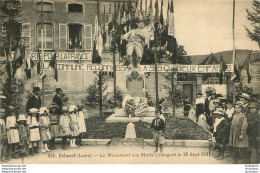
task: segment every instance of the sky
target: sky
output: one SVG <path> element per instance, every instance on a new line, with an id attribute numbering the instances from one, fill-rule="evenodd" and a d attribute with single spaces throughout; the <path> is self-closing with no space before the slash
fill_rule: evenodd
<path id="1" fill-rule="evenodd" d="M 190 55 L 197 55 L 208 54 L 233 49 L 232 36 L 232 22 L 233 4 L 233 0 L 174 0 L 175 30 L 175 35 L 177 39 L 178 44 L 183 45 L 189 56 Z M 250 40 L 247 36 L 244 26 L 251 28 L 250 23 L 246 18 L 246 14 L 245 8 L 252 9 L 252 0 L 236 0 L 235 30 L 235 45 L 237 49 L 242 49 L 259 50 L 257 43 Z M 168 1 L 164 0 L 164 17 L 166 17 L 167 11 L 167 7 Z M 161 2 L 158 0 L 160 7 Z M 155 0 L 152 2 L 155 3 Z"/>

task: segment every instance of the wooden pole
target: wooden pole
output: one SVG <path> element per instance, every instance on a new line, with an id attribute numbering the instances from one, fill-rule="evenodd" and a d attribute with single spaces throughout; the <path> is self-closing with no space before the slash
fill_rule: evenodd
<path id="1" fill-rule="evenodd" d="M 157 112 L 158 110 L 159 112 L 159 100 L 158 85 L 158 74 L 157 59 L 157 54 L 156 50 L 157 52 L 156 47 L 154 51 L 155 63 L 155 83 L 156 97 L 156 107 L 155 107 Z"/>
<path id="2" fill-rule="evenodd" d="M 116 82 L 117 84 L 116 79 L 117 81 L 116 70 L 116 47 L 115 38 L 113 38 L 114 45 L 113 46 L 113 70 L 114 76 L 113 74 L 114 78 L 114 108 L 118 107 L 117 106 L 117 94 L 116 96 L 117 89 Z M 115 25 L 117 20 L 116 19 L 116 13 L 117 15 L 116 8 L 116 3 L 115 1 L 115 5 L 114 8 L 115 6 L 114 17 L 114 25 Z M 113 37 L 115 37 L 115 33 L 114 32 Z"/>
<path id="3" fill-rule="evenodd" d="M 41 75 L 43 75 L 43 68 L 44 62 L 44 55 L 43 40 L 43 35 L 44 37 L 43 33 L 44 29 L 43 31 L 43 0 L 41 0 L 41 54 L 42 56 L 41 61 L 42 59 L 41 66 Z M 44 81 L 45 77 L 43 76 L 42 77 L 41 81 L 42 79 L 42 105 L 46 104 L 45 103 L 45 79 Z"/>
<path id="4" fill-rule="evenodd" d="M 232 30 L 233 46 L 232 61 L 233 68 L 234 68 L 236 68 L 235 67 L 235 57 L 236 59 L 235 55 L 236 57 L 235 42 L 235 28 L 234 30 L 235 26 L 235 0 L 233 0 L 233 15 L 232 26 Z M 236 93 L 235 88 L 235 81 L 234 79 L 232 83 L 232 87 L 233 93 L 232 91 L 233 97 L 233 102 L 235 102 L 235 96 L 236 94 L 235 91 Z M 233 70 L 233 76 L 235 75 L 234 70 L 234 69 Z"/>
<path id="5" fill-rule="evenodd" d="M 174 78 L 174 74 L 175 76 L 174 72 L 174 68 L 173 71 L 171 73 L 171 85 L 172 99 L 172 116 L 175 117 L 175 91 Z"/>

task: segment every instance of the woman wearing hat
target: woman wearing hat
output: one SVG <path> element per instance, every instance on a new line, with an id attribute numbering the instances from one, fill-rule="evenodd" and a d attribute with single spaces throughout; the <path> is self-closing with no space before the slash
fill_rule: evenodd
<path id="1" fill-rule="evenodd" d="M 16 158 L 18 157 L 18 153 L 19 139 L 20 141 L 19 136 L 17 122 L 15 121 L 17 121 L 14 107 L 13 106 L 9 106 L 8 109 L 8 115 L 6 119 L 7 138 L 8 140 L 8 149 L 7 149 L 9 152 L 12 147 L 12 158 Z"/>
<path id="2" fill-rule="evenodd" d="M 49 110 L 49 114 L 50 112 L 49 116 L 51 125 L 50 123 L 50 132 L 52 140 L 51 138 L 50 143 L 49 149 L 50 148 L 52 150 L 57 149 L 55 145 L 55 139 L 58 137 L 60 137 L 59 122 L 59 111 L 60 113 L 58 105 L 54 102 L 53 102 L 50 107 Z"/>
<path id="3" fill-rule="evenodd" d="M 247 131 L 249 139 L 249 148 L 248 159 L 246 159 L 252 162 L 250 163 L 259 163 L 260 159 L 259 152 L 260 131 L 259 126 L 260 121 L 259 123 L 260 116 L 258 112 L 259 108 L 258 103 L 256 102 L 251 102 L 249 106 L 249 113 L 247 114 L 248 126 L 248 127 Z M 258 157 L 254 158 L 251 157 L 253 152 L 257 154 L 256 156 Z"/>
<path id="4" fill-rule="evenodd" d="M 248 125 L 247 118 L 243 112 L 244 108 L 244 104 L 240 101 L 237 101 L 235 104 L 235 113 L 234 113 L 231 125 L 230 131 L 229 144 L 233 149 L 233 151 L 234 163 L 238 163 L 238 162 L 240 158 L 244 159 L 245 157 L 246 150 L 248 146 L 248 138 L 247 131 Z"/>
<path id="5" fill-rule="evenodd" d="M 216 141 L 216 145 L 218 149 L 218 155 L 214 158 L 217 158 L 217 160 L 221 160 L 224 159 L 224 154 L 226 146 L 227 142 L 228 144 L 229 132 L 230 128 L 228 123 L 226 119 L 224 117 L 224 113 L 222 108 L 217 108 L 216 111 L 213 112 L 214 116 L 216 117 L 214 125 L 213 137 L 215 137 Z"/>
<path id="6" fill-rule="evenodd" d="M 39 114 L 39 110 L 35 108 L 31 108 L 29 111 L 29 113 L 27 119 L 27 124 L 29 131 L 29 149 L 30 155 L 33 155 L 34 153 L 38 153 L 39 151 L 40 132 L 39 129 L 40 121 Z"/>
<path id="7" fill-rule="evenodd" d="M 205 100 L 202 96 L 202 93 L 198 92 L 200 93 L 197 93 L 197 97 L 195 103 L 196 101 L 196 112 L 197 122 L 199 117 L 200 114 L 204 114 L 205 110 L 205 106 L 204 108 L 205 104 Z"/>

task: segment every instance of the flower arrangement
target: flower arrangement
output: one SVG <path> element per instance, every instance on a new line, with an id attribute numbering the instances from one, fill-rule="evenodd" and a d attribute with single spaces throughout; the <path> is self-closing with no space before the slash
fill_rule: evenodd
<path id="1" fill-rule="evenodd" d="M 128 100 L 127 100 L 125 104 L 125 109 L 128 115 L 132 114 L 130 115 L 134 116 L 135 110 L 136 109 L 135 102 L 133 98 L 132 98 Z"/>
<path id="2" fill-rule="evenodd" d="M 130 97 L 126 97 L 123 106 L 124 107 L 127 114 L 130 115 L 134 116 L 138 115 L 142 115 L 147 112 L 148 107 L 148 103 L 146 99 L 147 98 L 138 97 L 134 97 L 128 96 Z"/>

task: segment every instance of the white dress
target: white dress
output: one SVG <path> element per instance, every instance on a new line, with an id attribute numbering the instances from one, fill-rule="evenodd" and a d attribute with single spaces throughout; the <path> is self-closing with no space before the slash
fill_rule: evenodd
<path id="1" fill-rule="evenodd" d="M 14 116 L 8 116 L 6 120 L 7 135 L 8 143 L 10 144 L 14 144 L 19 142 L 19 134 L 17 125 L 16 121 L 16 117 Z"/>
<path id="2" fill-rule="evenodd" d="M 36 118 L 37 117 L 31 116 L 33 117 L 29 116 L 27 118 L 27 124 L 29 128 L 29 141 L 31 142 L 40 141 L 39 123 Z"/>
<path id="3" fill-rule="evenodd" d="M 79 111 L 78 114 L 78 121 L 79 133 L 85 133 L 86 132 L 86 128 L 85 119 L 83 111 Z"/>
<path id="4" fill-rule="evenodd" d="M 203 114 L 202 113 L 199 117 L 198 121 L 198 125 L 202 127 L 204 129 L 208 130 L 208 125 L 206 121 L 206 116 Z"/>

